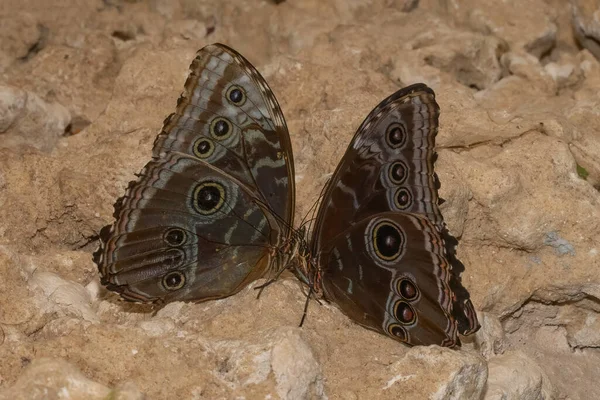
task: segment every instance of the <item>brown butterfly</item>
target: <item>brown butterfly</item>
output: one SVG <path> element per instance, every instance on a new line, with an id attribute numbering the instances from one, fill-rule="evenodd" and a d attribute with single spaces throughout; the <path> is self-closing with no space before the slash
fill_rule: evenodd
<path id="1" fill-rule="evenodd" d="M 421 83 L 398 91 L 374 109 L 360 127 L 326 189 L 317 217 L 310 247 L 304 243 L 304 229 L 293 230 L 294 190 L 293 158 L 288 130 L 277 100 L 261 75 L 245 58 L 225 45 L 213 44 L 198 51 L 175 112 L 168 117 L 153 147 L 153 157 L 115 205 L 115 223 L 100 232 L 101 245 L 94 255 L 104 285 L 130 300 L 142 302 L 202 301 L 230 296 L 260 277 L 273 278 L 289 267 L 312 289 L 332 301 L 359 324 L 410 344 L 436 344 L 451 346 L 458 344 L 457 332 L 468 334 L 478 329 L 477 316 L 459 277 L 464 268 L 455 256 L 455 239 L 448 234 L 438 207 L 437 178 L 433 170 L 434 146 L 439 110 L 432 91 Z"/>
<path id="2" fill-rule="evenodd" d="M 216 44 L 201 48 L 190 67 L 190 73 L 174 113 L 167 117 L 153 147 L 153 159 L 144 167 L 136 181 L 130 183 L 125 195 L 116 202 L 114 216 L 117 221 L 100 232 L 101 246 L 94 255 L 103 282 L 109 289 L 119 292 L 125 299 L 142 302 L 164 302 L 180 300 L 200 301 L 225 297 L 236 293 L 252 281 L 285 268 L 297 242 L 293 224 L 294 202 L 295 196 L 293 158 L 288 130 L 277 100 L 261 75 L 245 58 L 227 46 Z"/>
<path id="3" fill-rule="evenodd" d="M 415 84 L 396 92 L 381 102 L 366 118 L 356 133 L 324 192 L 315 222 L 308 256 L 297 271 L 300 278 L 327 299 L 338 305 L 344 313 L 361 325 L 412 345 L 436 344 L 451 347 L 460 344 L 457 332 L 468 336 L 479 328 L 476 314 L 468 293 L 461 283 L 460 274 L 465 268 L 455 256 L 456 239 L 448 233 L 438 206 L 439 181 L 434 171 L 435 154 L 434 147 L 438 126 L 439 107 L 433 91 L 423 84 Z"/>

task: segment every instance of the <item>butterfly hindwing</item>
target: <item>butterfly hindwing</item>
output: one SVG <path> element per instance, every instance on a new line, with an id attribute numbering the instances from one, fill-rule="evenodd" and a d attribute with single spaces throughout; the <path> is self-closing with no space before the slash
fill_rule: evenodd
<path id="1" fill-rule="evenodd" d="M 321 262 L 327 266 L 324 274 L 323 289 L 327 296 L 337 304 L 358 323 L 372 330 L 382 331 L 390 336 L 412 344 L 427 344 L 454 345 L 457 328 L 448 314 L 451 302 L 449 286 L 449 265 L 444 253 L 443 242 L 434 224 L 421 215 L 390 212 L 384 212 L 359 221 L 345 233 L 336 237 L 326 253 L 321 253 Z"/>
<path id="2" fill-rule="evenodd" d="M 224 45 L 216 44 L 200 49 L 190 68 L 190 74 L 175 112 L 165 120 L 163 128 L 154 143 L 153 157 L 115 205 L 115 223 L 101 230 L 101 246 L 94 255 L 103 283 L 129 300 L 144 302 L 163 302 L 177 300 L 200 301 L 228 296 L 237 292 L 250 282 L 281 266 L 275 264 L 273 255 L 291 233 L 294 204 L 293 160 L 287 127 L 274 95 L 256 69 L 238 53 Z"/>

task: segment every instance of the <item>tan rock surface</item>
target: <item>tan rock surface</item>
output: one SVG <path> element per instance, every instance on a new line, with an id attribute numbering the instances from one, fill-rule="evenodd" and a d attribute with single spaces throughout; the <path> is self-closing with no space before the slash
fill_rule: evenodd
<path id="1" fill-rule="evenodd" d="M 592 2 L 539 0 L 489 1 L 292 0 L 178 1 L 94 0 L 3 0 L 0 7 L 0 398 L 142 398 L 280 398 L 581 399 L 600 398 L 597 378 L 600 373 L 600 87 L 600 64 L 593 43 L 581 51 L 571 25 L 594 26 Z M 152 143 L 164 118 L 173 110 L 195 51 L 212 42 L 225 42 L 240 51 L 261 71 L 277 95 L 289 125 L 296 164 L 298 219 L 308 212 L 362 119 L 379 101 L 402 86 L 421 81 L 435 89 L 442 110 L 436 167 L 442 183 L 443 211 L 451 231 L 460 237 L 459 256 L 467 267 L 463 280 L 482 319 L 482 329 L 459 350 L 407 347 L 355 325 L 332 305 L 311 303 L 304 328 L 298 328 L 305 298 L 296 279 L 287 276 L 269 287 L 258 301 L 252 287 L 228 299 L 199 304 L 173 303 L 159 310 L 122 302 L 101 287 L 91 256 L 100 227 L 112 221 L 112 204 L 149 158 Z"/>
<path id="2" fill-rule="evenodd" d="M 596 58 L 600 59 L 600 4 L 593 0 L 571 0 L 572 12 L 572 17 L 575 34 L 578 41 L 581 45 L 586 48 L 596 56 Z"/>

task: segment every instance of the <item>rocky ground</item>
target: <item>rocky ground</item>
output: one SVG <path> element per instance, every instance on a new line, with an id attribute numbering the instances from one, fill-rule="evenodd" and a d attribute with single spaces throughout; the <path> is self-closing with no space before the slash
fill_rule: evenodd
<path id="1" fill-rule="evenodd" d="M 593 0 L 302 0 L 272 1 L 262 0 L 210 1 L 186 0 L 2 0 L 0 12 L 0 399 L 170 399 L 320 399 L 600 399 L 600 59 L 600 4 Z M 100 227 L 112 221 L 112 204 L 149 158 L 151 146 L 165 116 L 172 112 L 196 50 L 212 42 L 223 42 L 239 50 L 262 72 L 279 99 L 288 122 L 295 155 L 299 216 L 307 213 L 364 116 L 383 98 L 403 86 L 423 81 L 435 89 L 441 109 L 437 170 L 441 181 L 442 211 L 452 232 L 460 238 L 459 255 L 466 266 L 463 280 L 479 313 L 483 328 L 458 351 L 433 346 L 409 348 L 354 324 L 332 305 L 312 303 L 304 328 L 298 328 L 305 298 L 295 278 L 286 277 L 268 288 L 258 301 L 252 287 L 224 300 L 195 304 L 172 303 L 159 310 L 123 302 L 100 286 L 92 256 Z"/>

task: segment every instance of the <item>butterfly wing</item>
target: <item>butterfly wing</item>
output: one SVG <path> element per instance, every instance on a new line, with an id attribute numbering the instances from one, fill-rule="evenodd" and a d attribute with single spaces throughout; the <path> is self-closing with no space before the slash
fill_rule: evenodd
<path id="1" fill-rule="evenodd" d="M 184 91 L 178 100 L 176 112 L 167 117 L 162 130 L 155 140 L 153 155 L 157 159 L 172 151 L 182 152 L 201 159 L 223 170 L 255 190 L 257 198 L 268 204 L 273 213 L 287 223 L 286 230 L 292 226 L 295 196 L 293 155 L 288 131 L 284 117 L 275 96 L 264 79 L 251 63 L 233 49 L 221 44 L 212 44 L 200 50 L 190 67 L 190 74 L 184 86 Z"/>
<path id="2" fill-rule="evenodd" d="M 126 193 L 115 205 L 115 224 L 104 228 L 100 233 L 101 245 L 93 257 L 100 270 L 102 283 L 129 300 L 144 302 L 163 302 L 177 300 L 201 301 L 229 296 L 277 266 L 273 254 L 292 232 L 294 202 L 294 176 L 291 146 L 286 125 L 277 101 L 265 81 L 251 64 L 235 51 L 217 43 L 201 49 L 190 67 L 190 73 L 175 112 L 166 119 L 162 130 L 155 140 L 152 160 L 144 168 L 136 181 L 130 183 Z"/>
<path id="3" fill-rule="evenodd" d="M 438 125 L 439 110 L 433 91 L 423 84 L 416 84 L 395 93 L 380 103 L 362 123 L 326 189 L 318 212 L 311 245 L 313 255 L 321 270 L 324 295 L 337 303 L 344 312 L 363 325 L 410 344 L 437 344 L 451 346 L 459 343 L 457 332 L 468 334 L 478 329 L 476 315 L 468 293 L 461 283 L 459 274 L 465 269 L 455 256 L 456 240 L 449 235 L 438 207 L 438 179 L 434 172 L 435 153 L 434 148 Z"/>

